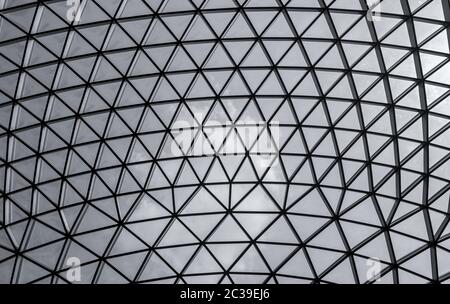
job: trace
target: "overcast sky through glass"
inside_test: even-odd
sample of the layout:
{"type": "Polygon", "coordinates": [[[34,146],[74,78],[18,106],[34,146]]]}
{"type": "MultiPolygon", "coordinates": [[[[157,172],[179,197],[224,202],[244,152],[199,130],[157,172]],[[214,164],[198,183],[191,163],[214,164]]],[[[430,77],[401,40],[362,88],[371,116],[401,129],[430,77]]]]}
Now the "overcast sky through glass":
{"type": "Polygon", "coordinates": [[[413,283],[444,282],[450,279],[450,40],[450,0],[72,0],[66,1],[0,0],[0,283],[413,283]],[[67,275],[73,264],[81,264],[80,277],[74,280],[67,275]]]}

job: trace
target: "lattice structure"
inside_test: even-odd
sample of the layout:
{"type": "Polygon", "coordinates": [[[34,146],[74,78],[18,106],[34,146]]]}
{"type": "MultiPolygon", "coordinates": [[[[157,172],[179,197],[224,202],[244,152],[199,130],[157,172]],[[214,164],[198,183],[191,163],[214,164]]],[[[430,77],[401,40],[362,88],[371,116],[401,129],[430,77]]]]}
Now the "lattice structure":
{"type": "Polygon", "coordinates": [[[69,258],[80,259],[82,283],[131,282],[162,283],[373,283],[377,278],[369,275],[380,260],[381,283],[444,282],[450,278],[449,182],[450,178],[450,78],[449,36],[450,5],[448,0],[386,0],[374,3],[358,0],[85,0],[74,14],[70,13],[77,1],[2,0],[0,10],[0,283],[68,283],[69,258]],[[276,146],[269,163],[263,161],[267,153],[254,148],[264,136],[276,146]],[[243,141],[242,125],[255,123],[256,133],[243,141]],[[223,153],[229,139],[238,140],[233,154],[223,153]],[[194,149],[201,142],[201,153],[194,149]]]}

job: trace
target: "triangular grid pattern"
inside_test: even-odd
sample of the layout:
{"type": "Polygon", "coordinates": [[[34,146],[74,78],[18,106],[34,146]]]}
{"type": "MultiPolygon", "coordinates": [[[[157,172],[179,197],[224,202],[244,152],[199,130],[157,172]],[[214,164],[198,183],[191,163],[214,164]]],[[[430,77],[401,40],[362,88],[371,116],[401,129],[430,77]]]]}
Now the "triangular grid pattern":
{"type": "Polygon", "coordinates": [[[444,282],[450,281],[450,49],[450,5],[448,0],[385,0],[378,4],[376,20],[371,21],[371,10],[364,0],[82,0],[80,21],[68,22],[66,1],[0,0],[0,283],[68,283],[66,259],[77,256],[82,262],[82,283],[375,283],[367,276],[370,257],[381,261],[381,283],[444,282]],[[261,166],[261,155],[253,150],[261,135],[257,133],[251,145],[242,144],[235,155],[221,154],[231,133],[240,136],[239,123],[264,121],[270,126],[261,131],[271,134],[272,122],[279,123],[280,140],[276,157],[270,166],[261,166]],[[211,142],[209,153],[199,156],[192,153],[200,137],[211,142]],[[187,148],[177,141],[186,129],[197,134],[187,148]],[[179,121],[190,124],[187,128],[178,128],[179,121]],[[225,134],[218,142],[214,134],[225,134]]]}

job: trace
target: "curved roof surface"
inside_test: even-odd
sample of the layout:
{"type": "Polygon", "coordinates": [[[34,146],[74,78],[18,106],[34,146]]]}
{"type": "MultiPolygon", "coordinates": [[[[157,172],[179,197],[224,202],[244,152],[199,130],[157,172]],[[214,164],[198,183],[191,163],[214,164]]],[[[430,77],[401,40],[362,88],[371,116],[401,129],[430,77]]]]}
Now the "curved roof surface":
{"type": "Polygon", "coordinates": [[[447,0],[386,0],[382,1],[332,0],[112,0],[58,1],[2,0],[0,10],[0,283],[77,283],[136,282],[159,283],[373,283],[444,282],[450,278],[449,182],[450,178],[450,6],[447,0]],[[74,280],[66,274],[73,262],[81,262],[81,277],[74,280]]]}

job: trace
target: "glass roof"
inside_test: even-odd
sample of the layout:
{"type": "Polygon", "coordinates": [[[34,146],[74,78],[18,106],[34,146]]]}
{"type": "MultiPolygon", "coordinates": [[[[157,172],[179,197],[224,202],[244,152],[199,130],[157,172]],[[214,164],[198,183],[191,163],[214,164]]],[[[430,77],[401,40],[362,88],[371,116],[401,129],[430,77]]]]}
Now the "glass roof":
{"type": "Polygon", "coordinates": [[[450,282],[450,5],[448,0],[194,0],[0,0],[0,283],[415,283],[450,282]],[[80,277],[73,281],[67,274],[74,259],[80,263],[80,277]]]}

